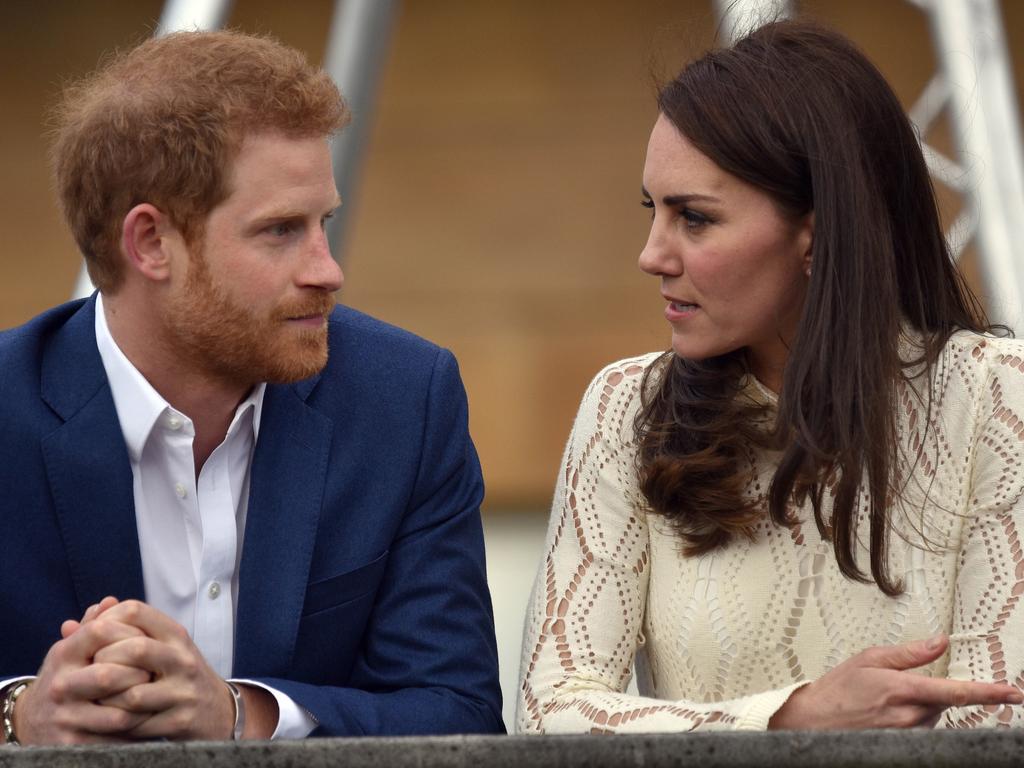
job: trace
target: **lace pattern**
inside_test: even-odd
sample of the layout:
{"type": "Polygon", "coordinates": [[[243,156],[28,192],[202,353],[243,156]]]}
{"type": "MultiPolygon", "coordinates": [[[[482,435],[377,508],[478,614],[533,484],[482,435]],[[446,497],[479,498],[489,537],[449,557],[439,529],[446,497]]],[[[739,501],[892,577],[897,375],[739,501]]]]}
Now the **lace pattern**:
{"type": "MultiPolygon", "coordinates": [[[[691,558],[680,556],[678,540],[662,518],[647,514],[637,486],[633,425],[642,374],[657,355],[623,360],[600,371],[586,392],[566,448],[555,493],[544,558],[534,588],[524,639],[517,725],[522,732],[636,732],[763,728],[792,692],[868,646],[908,642],[944,631],[951,635],[950,653],[918,671],[933,676],[1009,682],[1024,690],[1024,558],[1018,533],[1024,522],[1024,344],[959,332],[949,341],[927,387],[921,377],[897,390],[900,498],[892,507],[891,571],[903,580],[904,593],[890,599],[873,585],[850,582],[840,574],[829,542],[820,539],[809,505],[795,510],[802,524],[787,530],[762,521],[754,541],[735,541],[722,550],[691,558]],[[635,662],[641,696],[625,695],[635,662]]],[[[1008,726],[1024,723],[1021,709],[1001,706],[948,709],[939,727],[1008,726]]],[[[747,493],[762,500],[774,470],[771,454],[755,454],[756,473],[747,493]]],[[[862,499],[858,562],[867,563],[867,499],[862,499]]]]}

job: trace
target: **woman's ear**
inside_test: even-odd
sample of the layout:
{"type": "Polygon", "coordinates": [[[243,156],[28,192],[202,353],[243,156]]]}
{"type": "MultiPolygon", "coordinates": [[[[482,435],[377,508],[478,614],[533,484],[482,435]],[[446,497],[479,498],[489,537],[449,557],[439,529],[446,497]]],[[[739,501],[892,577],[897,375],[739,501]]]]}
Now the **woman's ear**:
{"type": "Polygon", "coordinates": [[[132,208],[125,216],[122,228],[122,249],[129,271],[133,271],[150,281],[161,282],[170,278],[173,251],[177,244],[182,241],[182,237],[167,215],[150,203],[142,203],[132,208]]]}
{"type": "Polygon", "coordinates": [[[803,271],[807,277],[811,277],[812,265],[813,239],[814,227],[814,214],[811,210],[802,218],[798,235],[798,243],[803,261],[803,271]]]}

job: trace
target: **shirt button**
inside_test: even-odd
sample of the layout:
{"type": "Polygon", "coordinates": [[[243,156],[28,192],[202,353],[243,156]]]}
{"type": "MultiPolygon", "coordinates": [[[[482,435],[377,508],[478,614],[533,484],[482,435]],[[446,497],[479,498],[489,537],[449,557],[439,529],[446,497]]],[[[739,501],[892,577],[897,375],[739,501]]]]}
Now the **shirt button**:
{"type": "Polygon", "coordinates": [[[175,415],[170,415],[167,420],[167,425],[171,430],[177,430],[181,428],[183,423],[182,419],[175,415]]]}
{"type": "Polygon", "coordinates": [[[177,483],[174,489],[177,496],[182,499],[186,497],[187,492],[185,486],[181,483],[177,483]]]}
{"type": "Polygon", "coordinates": [[[214,600],[218,598],[220,594],[221,590],[221,586],[218,582],[214,581],[210,585],[208,589],[208,595],[210,599],[214,600]]]}

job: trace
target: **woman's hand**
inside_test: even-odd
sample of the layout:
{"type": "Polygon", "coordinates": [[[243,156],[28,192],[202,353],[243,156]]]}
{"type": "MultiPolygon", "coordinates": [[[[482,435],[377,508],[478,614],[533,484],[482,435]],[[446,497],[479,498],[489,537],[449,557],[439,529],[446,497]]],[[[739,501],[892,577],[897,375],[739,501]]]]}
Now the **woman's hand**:
{"type": "Polygon", "coordinates": [[[942,656],[948,646],[948,636],[939,635],[929,639],[900,645],[872,647],[850,658],[817,680],[795,691],[769,722],[769,729],[850,729],[934,727],[945,708],[973,705],[1021,704],[1024,700],[1022,693],[1010,685],[927,677],[906,671],[927,664],[942,656]]]}

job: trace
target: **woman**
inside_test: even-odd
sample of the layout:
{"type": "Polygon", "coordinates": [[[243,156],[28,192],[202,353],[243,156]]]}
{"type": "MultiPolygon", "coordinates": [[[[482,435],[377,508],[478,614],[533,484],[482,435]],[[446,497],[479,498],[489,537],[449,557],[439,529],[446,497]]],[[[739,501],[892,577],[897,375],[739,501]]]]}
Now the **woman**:
{"type": "Polygon", "coordinates": [[[621,361],[599,373],[585,395],[565,455],[524,645],[518,724],[526,732],[1020,725],[1024,682],[1024,558],[1019,537],[1024,527],[1024,344],[990,335],[977,305],[949,259],[918,141],[895,96],[875,68],[842,36],[803,22],[776,22],[694,62],[661,91],[644,170],[644,206],[652,209],[651,235],[640,257],[640,268],[658,279],[672,333],[672,351],[621,361]],[[641,697],[625,695],[635,658],[641,697]]]}

